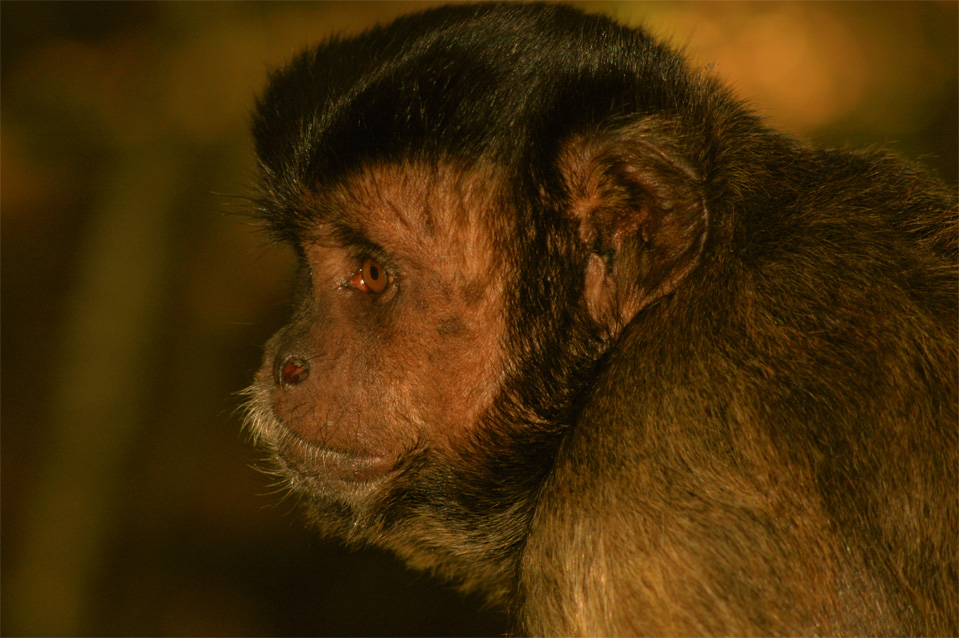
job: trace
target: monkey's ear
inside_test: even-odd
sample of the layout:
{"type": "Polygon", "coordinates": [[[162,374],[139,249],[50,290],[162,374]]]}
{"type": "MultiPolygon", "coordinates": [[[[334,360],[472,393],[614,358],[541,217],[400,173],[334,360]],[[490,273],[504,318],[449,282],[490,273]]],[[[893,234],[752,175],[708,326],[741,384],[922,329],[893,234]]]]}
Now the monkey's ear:
{"type": "Polygon", "coordinates": [[[700,180],[684,160],[670,126],[661,122],[647,121],[624,129],[575,139],[566,144],[560,158],[560,169],[566,184],[571,214],[579,224],[580,237],[590,251],[585,283],[585,300],[591,317],[610,334],[616,334],[650,303],[673,292],[699,263],[707,234],[708,216],[703,200],[700,180]]]}

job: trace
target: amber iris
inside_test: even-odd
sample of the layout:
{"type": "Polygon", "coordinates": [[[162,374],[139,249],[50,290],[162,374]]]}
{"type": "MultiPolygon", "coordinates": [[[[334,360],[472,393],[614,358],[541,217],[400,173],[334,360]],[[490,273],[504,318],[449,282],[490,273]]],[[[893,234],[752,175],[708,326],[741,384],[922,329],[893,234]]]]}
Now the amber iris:
{"type": "Polygon", "coordinates": [[[367,291],[376,294],[382,293],[389,287],[390,279],[388,272],[377,262],[370,258],[366,258],[363,263],[360,272],[362,287],[367,291]]]}

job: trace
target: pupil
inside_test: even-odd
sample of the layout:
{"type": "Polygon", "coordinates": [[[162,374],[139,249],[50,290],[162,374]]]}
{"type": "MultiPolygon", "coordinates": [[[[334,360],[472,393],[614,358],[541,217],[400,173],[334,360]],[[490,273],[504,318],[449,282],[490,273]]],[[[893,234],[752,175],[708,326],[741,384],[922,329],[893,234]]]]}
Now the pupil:
{"type": "Polygon", "coordinates": [[[376,281],[379,277],[378,268],[374,265],[370,264],[370,276],[371,280],[376,281]]]}

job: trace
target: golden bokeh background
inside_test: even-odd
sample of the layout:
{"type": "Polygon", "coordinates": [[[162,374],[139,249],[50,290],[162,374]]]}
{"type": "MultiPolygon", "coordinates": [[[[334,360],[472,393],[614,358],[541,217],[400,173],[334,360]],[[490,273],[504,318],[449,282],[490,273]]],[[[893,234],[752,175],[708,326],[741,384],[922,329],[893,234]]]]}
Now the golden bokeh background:
{"type": "MultiPolygon", "coordinates": [[[[243,215],[253,169],[246,119],[267,72],[301,48],[333,33],[349,33],[425,5],[421,3],[123,3],[3,2],[0,8],[0,271],[2,275],[2,373],[0,381],[2,543],[0,629],[4,635],[490,635],[505,631],[505,618],[374,551],[349,552],[305,532],[293,507],[252,467],[258,457],[241,431],[236,393],[252,378],[264,340],[285,320],[291,256],[267,245],[243,215]]],[[[957,77],[959,10],[957,3],[595,3],[582,6],[647,28],[686,50],[697,66],[708,66],[776,125],[820,145],[882,146],[928,165],[952,185],[957,184],[957,77]]]]}

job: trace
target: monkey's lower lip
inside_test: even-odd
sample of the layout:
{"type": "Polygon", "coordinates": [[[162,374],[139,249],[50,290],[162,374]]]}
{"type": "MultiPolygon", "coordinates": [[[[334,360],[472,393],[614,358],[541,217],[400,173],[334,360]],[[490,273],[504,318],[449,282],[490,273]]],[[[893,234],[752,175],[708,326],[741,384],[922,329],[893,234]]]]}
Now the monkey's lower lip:
{"type": "Polygon", "coordinates": [[[334,479],[350,482],[370,482],[386,476],[393,468],[394,464],[387,458],[382,456],[357,454],[325,447],[309,442],[292,431],[287,430],[288,436],[284,436],[277,444],[277,452],[294,470],[304,476],[320,479],[334,479]]]}

